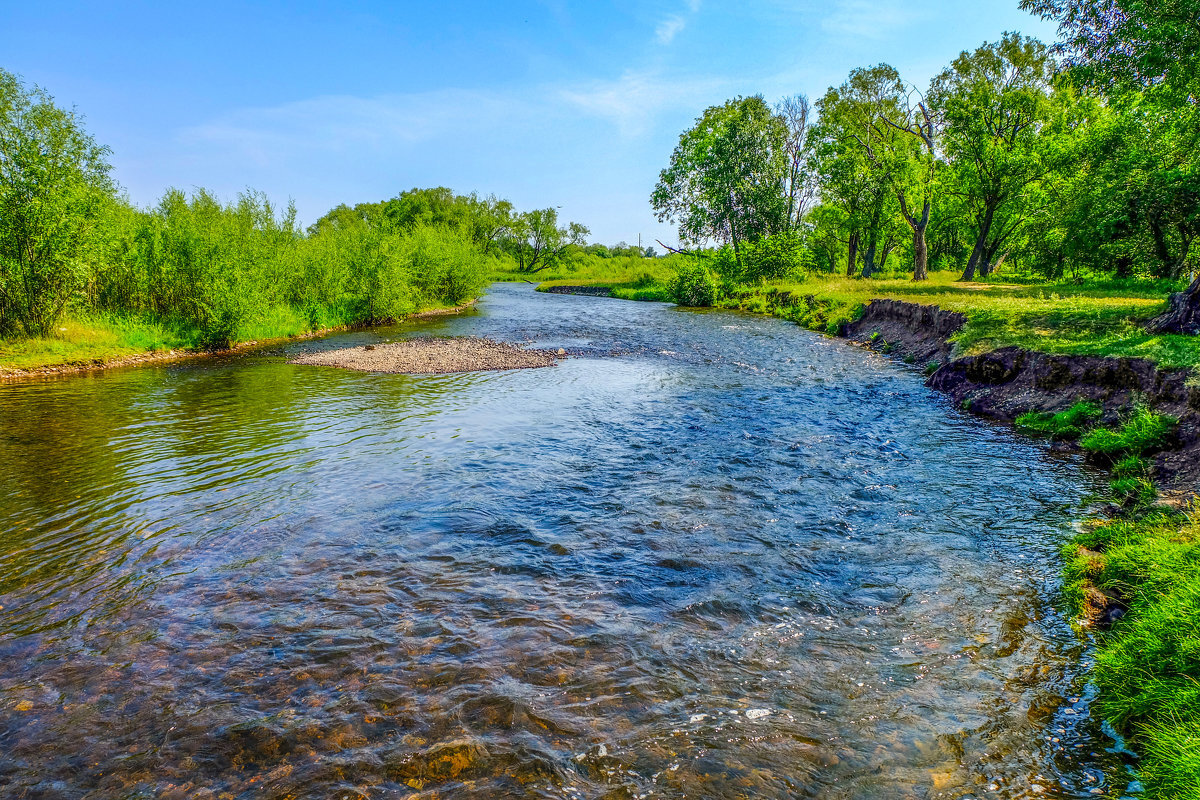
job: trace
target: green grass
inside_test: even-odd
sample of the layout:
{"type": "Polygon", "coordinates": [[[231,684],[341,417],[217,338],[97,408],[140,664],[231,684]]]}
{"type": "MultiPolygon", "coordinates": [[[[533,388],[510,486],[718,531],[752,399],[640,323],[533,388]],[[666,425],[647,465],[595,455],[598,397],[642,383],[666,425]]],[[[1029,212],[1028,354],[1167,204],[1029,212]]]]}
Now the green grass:
{"type": "Polygon", "coordinates": [[[28,370],[57,365],[102,363],[145,353],[190,349],[196,345],[197,333],[184,331],[179,327],[151,319],[130,316],[96,315],[64,319],[53,337],[9,340],[0,340],[0,369],[28,370]]]}
{"type": "Polygon", "coordinates": [[[1135,407],[1117,429],[1099,428],[1087,432],[1080,440],[1080,446],[1095,457],[1112,462],[1128,463],[1127,457],[1138,457],[1163,449],[1169,445],[1175,434],[1177,420],[1172,417],[1158,414],[1141,407],[1135,407]]]}
{"type": "Polygon", "coordinates": [[[816,330],[834,331],[839,324],[857,319],[871,299],[890,298],[964,313],[969,321],[953,340],[960,355],[971,355],[1006,346],[1019,346],[1040,352],[1146,358],[1166,366],[1192,367],[1200,364],[1200,343],[1196,337],[1146,334],[1141,325],[1164,308],[1167,294],[1182,287],[1163,281],[1097,281],[1082,283],[1045,283],[959,282],[957,273],[943,272],[931,274],[929,281],[918,283],[905,279],[866,280],[840,277],[813,277],[801,282],[782,282],[750,290],[756,294],[789,293],[793,305],[778,312],[816,330]]]}
{"type": "Polygon", "coordinates": [[[1079,401],[1065,411],[1056,413],[1046,412],[1029,412],[1016,417],[1015,426],[1021,431],[1031,435],[1044,436],[1055,439],[1077,439],[1099,419],[1102,413],[1101,406],[1087,401],[1079,401]]]}
{"type": "Polygon", "coordinates": [[[1098,634],[1098,652],[1092,677],[1099,689],[1096,711],[1132,736],[1133,744],[1143,752],[1138,767],[1149,798],[1200,798],[1200,528],[1192,517],[1159,510],[1103,524],[1079,536],[1068,550],[1067,585],[1074,600],[1081,603],[1087,586],[1121,599],[1128,612],[1107,631],[1098,634]]]}

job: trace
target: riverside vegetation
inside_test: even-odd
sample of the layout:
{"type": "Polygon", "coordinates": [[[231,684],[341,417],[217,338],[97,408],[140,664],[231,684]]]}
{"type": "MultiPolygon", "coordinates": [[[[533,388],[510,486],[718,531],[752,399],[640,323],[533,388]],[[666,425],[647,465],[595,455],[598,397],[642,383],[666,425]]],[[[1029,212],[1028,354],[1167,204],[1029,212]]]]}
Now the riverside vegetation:
{"type": "Polygon", "coordinates": [[[107,160],[109,151],[89,136],[79,116],[56,105],[49,95],[0,69],[0,369],[19,370],[74,363],[98,363],[146,352],[181,349],[225,349],[241,341],[279,338],[327,328],[394,321],[418,311],[456,306],[478,297],[497,270],[535,275],[557,265],[568,249],[582,244],[589,231],[578,223],[560,225],[554,208],[519,212],[506,200],[458,195],[446,188],[414,189],[382,202],[338,206],[303,231],[292,206],[281,207],[259,192],[248,191],[229,203],[200,188],[189,195],[172,188],[152,208],[136,208],[121,196],[107,160]]]}

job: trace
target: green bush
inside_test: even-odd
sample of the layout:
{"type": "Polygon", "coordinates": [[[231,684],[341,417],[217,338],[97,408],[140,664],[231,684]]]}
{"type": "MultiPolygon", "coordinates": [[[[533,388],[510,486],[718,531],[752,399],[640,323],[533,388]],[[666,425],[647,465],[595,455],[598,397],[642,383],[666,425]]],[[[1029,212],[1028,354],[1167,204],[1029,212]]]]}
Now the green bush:
{"type": "Polygon", "coordinates": [[[717,283],[712,274],[704,264],[693,261],[689,263],[685,262],[678,270],[670,285],[669,292],[672,300],[681,306],[696,307],[710,307],[714,305],[719,295],[717,283]]]}

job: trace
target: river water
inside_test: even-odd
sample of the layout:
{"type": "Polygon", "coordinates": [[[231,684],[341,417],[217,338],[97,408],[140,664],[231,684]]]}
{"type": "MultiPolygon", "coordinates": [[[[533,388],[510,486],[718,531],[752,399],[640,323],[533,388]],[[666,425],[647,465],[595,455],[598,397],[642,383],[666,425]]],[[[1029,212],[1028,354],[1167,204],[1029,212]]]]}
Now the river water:
{"type": "Polygon", "coordinates": [[[736,798],[1117,797],[1124,786],[1113,744],[1087,716],[1086,649],[1057,608],[1059,549],[1096,478],[1042,446],[949,409],[910,369],[772,318],[534,292],[526,285],[498,284],[472,313],[228,358],[0,386],[0,797],[13,798],[383,798],[401,797],[736,798]],[[567,349],[573,356],[550,369],[418,377],[367,374],[285,363],[299,351],[421,335],[470,335],[567,349]]]}

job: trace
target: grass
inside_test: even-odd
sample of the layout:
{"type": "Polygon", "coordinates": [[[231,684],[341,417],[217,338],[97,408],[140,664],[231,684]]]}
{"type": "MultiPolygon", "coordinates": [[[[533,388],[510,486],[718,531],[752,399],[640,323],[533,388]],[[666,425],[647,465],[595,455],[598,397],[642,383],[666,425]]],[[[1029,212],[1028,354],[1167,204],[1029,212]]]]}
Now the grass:
{"type": "Polygon", "coordinates": [[[1194,516],[1155,510],[1137,516],[1104,523],[1081,535],[1068,548],[1066,573],[1068,593],[1077,604],[1085,602],[1088,591],[1118,599],[1128,611],[1108,631],[1098,634],[1098,653],[1092,678],[1099,689],[1096,711],[1130,734],[1135,745],[1143,751],[1138,770],[1150,798],[1200,798],[1200,529],[1194,516]]]}
{"type": "Polygon", "coordinates": [[[1066,282],[1037,284],[957,281],[957,272],[937,272],[919,284],[907,278],[872,280],[838,277],[813,277],[801,282],[780,282],[736,291],[725,303],[749,310],[763,299],[775,298],[776,312],[812,329],[834,333],[841,324],[857,319],[871,299],[888,298],[965,313],[968,322],[953,340],[959,355],[971,355],[1006,346],[1019,346],[1040,352],[1145,358],[1168,367],[1192,367],[1200,364],[1200,344],[1196,337],[1146,334],[1141,325],[1164,308],[1167,295],[1182,288],[1165,281],[1094,281],[1081,284],[1066,282]]]}
{"type": "Polygon", "coordinates": [[[152,319],[128,316],[98,315],[69,318],[63,321],[53,337],[9,340],[0,340],[0,369],[30,370],[53,365],[103,363],[146,353],[188,349],[195,346],[198,337],[175,326],[152,319]]]}
{"type": "Polygon", "coordinates": [[[1031,435],[1044,436],[1055,439],[1077,439],[1100,418],[1103,409],[1097,404],[1086,401],[1079,401],[1065,411],[1056,413],[1046,412],[1029,412],[1016,417],[1015,426],[1021,431],[1031,435]]]}

